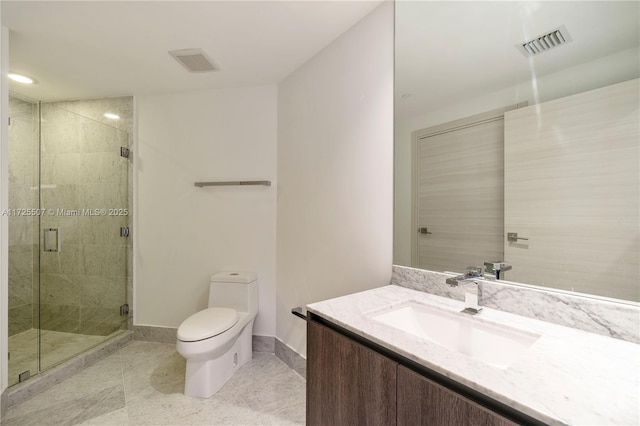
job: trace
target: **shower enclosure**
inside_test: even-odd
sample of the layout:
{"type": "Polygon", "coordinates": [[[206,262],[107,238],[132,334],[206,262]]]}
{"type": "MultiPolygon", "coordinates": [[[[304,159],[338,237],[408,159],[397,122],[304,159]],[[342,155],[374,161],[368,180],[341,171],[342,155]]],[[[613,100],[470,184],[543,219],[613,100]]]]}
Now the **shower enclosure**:
{"type": "Polygon", "coordinates": [[[130,282],[129,195],[129,133],[119,125],[107,124],[102,110],[108,106],[131,104],[130,98],[56,103],[29,102],[12,95],[9,102],[9,209],[6,213],[9,218],[9,385],[14,384],[73,357],[128,328],[127,290],[130,282]]]}

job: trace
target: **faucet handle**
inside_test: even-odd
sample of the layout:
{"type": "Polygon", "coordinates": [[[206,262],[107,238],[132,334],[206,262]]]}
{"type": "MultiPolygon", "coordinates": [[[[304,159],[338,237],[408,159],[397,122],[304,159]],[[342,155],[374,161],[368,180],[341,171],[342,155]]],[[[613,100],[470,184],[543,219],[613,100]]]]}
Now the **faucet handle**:
{"type": "Polygon", "coordinates": [[[500,265],[500,270],[504,272],[512,269],[512,265],[505,262],[502,262],[500,265]]]}
{"type": "Polygon", "coordinates": [[[465,276],[468,277],[482,277],[482,269],[481,267],[471,266],[467,266],[465,271],[465,276]]]}

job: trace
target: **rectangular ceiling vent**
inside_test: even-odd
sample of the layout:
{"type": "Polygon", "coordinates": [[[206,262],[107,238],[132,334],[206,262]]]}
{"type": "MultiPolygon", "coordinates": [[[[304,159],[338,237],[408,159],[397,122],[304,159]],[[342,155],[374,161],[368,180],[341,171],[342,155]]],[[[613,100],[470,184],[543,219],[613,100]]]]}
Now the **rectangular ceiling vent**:
{"type": "Polygon", "coordinates": [[[536,37],[515,46],[527,57],[532,57],[560,46],[572,41],[572,39],[564,25],[563,26],[536,37]]]}
{"type": "Polygon", "coordinates": [[[169,51],[170,55],[172,56],[190,72],[196,73],[217,71],[219,70],[202,50],[203,49],[184,49],[180,50],[169,51]]]}

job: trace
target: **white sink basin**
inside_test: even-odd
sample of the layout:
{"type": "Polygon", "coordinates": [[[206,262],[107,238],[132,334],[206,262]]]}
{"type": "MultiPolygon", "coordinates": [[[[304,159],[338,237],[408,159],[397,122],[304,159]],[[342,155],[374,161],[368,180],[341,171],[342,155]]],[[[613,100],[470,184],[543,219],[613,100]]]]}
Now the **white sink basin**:
{"type": "Polygon", "coordinates": [[[439,345],[496,367],[504,369],[510,365],[541,336],[535,334],[500,325],[494,325],[462,313],[455,313],[416,302],[408,302],[388,311],[373,314],[369,317],[400,330],[428,340],[439,345]]]}

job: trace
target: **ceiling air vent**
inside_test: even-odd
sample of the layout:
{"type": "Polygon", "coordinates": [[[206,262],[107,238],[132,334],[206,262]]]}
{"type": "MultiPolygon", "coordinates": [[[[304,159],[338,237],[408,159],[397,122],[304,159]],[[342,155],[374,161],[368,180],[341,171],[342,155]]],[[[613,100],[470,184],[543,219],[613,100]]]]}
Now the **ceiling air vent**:
{"type": "Polygon", "coordinates": [[[205,72],[217,71],[218,69],[202,50],[203,49],[183,49],[181,50],[169,51],[169,54],[175,58],[179,63],[185,67],[188,71],[196,73],[205,72]]]}
{"type": "Polygon", "coordinates": [[[558,28],[536,37],[531,40],[521,43],[515,46],[527,57],[532,57],[572,41],[572,39],[564,25],[558,28]]]}

